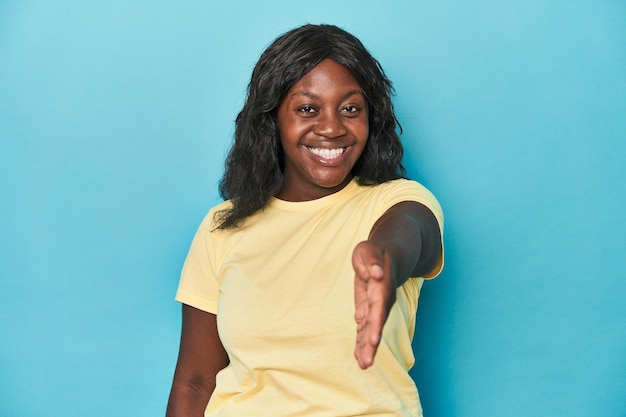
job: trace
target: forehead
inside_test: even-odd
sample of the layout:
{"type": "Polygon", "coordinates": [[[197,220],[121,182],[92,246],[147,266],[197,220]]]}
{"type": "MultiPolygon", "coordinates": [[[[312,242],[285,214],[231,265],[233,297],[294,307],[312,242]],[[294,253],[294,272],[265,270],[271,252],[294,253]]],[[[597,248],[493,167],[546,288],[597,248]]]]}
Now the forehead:
{"type": "Polygon", "coordinates": [[[348,89],[354,89],[360,91],[361,87],[350,71],[342,65],[330,59],[325,59],[315,66],[312,70],[307,73],[290,88],[289,94],[296,94],[300,92],[307,92],[316,91],[321,92],[348,89]]]}

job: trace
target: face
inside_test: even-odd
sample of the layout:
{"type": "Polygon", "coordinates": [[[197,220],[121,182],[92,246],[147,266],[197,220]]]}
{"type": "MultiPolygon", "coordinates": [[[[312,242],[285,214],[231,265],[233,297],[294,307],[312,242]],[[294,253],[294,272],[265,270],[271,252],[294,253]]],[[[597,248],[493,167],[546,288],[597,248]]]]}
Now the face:
{"type": "Polygon", "coordinates": [[[305,201],[320,198],[338,191],[348,184],[352,178],[352,169],[365,148],[369,132],[367,103],[358,83],[346,68],[332,60],[328,59],[321,62],[292,86],[278,109],[277,120],[281,143],[284,150],[284,178],[282,187],[276,196],[287,201],[305,201]]]}

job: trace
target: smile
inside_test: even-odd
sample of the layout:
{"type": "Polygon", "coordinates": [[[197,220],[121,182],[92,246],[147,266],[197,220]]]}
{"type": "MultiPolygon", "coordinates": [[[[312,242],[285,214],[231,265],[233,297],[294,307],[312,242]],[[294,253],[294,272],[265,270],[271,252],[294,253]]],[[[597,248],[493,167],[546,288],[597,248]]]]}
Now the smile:
{"type": "Polygon", "coordinates": [[[328,159],[330,160],[335,159],[341,156],[346,151],[346,147],[332,149],[311,147],[307,146],[306,148],[312,153],[324,159],[328,159]]]}

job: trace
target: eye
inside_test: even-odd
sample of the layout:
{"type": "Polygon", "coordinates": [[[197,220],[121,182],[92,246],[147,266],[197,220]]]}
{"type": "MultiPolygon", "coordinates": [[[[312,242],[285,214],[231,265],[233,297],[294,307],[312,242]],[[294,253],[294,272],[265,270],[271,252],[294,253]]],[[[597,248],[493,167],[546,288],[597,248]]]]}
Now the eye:
{"type": "Polygon", "coordinates": [[[351,105],[347,105],[342,109],[342,113],[350,117],[355,117],[359,114],[361,110],[361,106],[351,105]]]}
{"type": "Polygon", "coordinates": [[[317,111],[313,106],[308,105],[304,105],[297,108],[297,112],[304,116],[309,117],[314,115],[318,112],[317,111]]]}

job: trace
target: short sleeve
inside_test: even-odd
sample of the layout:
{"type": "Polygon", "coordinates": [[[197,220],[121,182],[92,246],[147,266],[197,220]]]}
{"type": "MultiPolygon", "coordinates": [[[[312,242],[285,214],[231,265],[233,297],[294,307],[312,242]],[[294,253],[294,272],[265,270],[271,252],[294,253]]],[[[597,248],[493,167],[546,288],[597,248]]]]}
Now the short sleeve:
{"type": "Polygon", "coordinates": [[[428,189],[418,182],[404,179],[400,179],[386,183],[381,196],[381,205],[380,215],[390,208],[394,205],[404,201],[414,201],[424,205],[432,212],[438,222],[441,238],[441,255],[436,265],[431,272],[422,277],[428,279],[434,278],[439,275],[443,268],[444,262],[444,246],[443,242],[444,220],[443,212],[440,204],[434,195],[428,189]]]}
{"type": "Polygon", "coordinates": [[[212,232],[212,226],[213,210],[205,218],[198,229],[193,239],[182,270],[178,288],[175,299],[180,302],[210,313],[216,314],[219,301],[219,280],[216,273],[215,241],[217,232],[212,232]]]}

